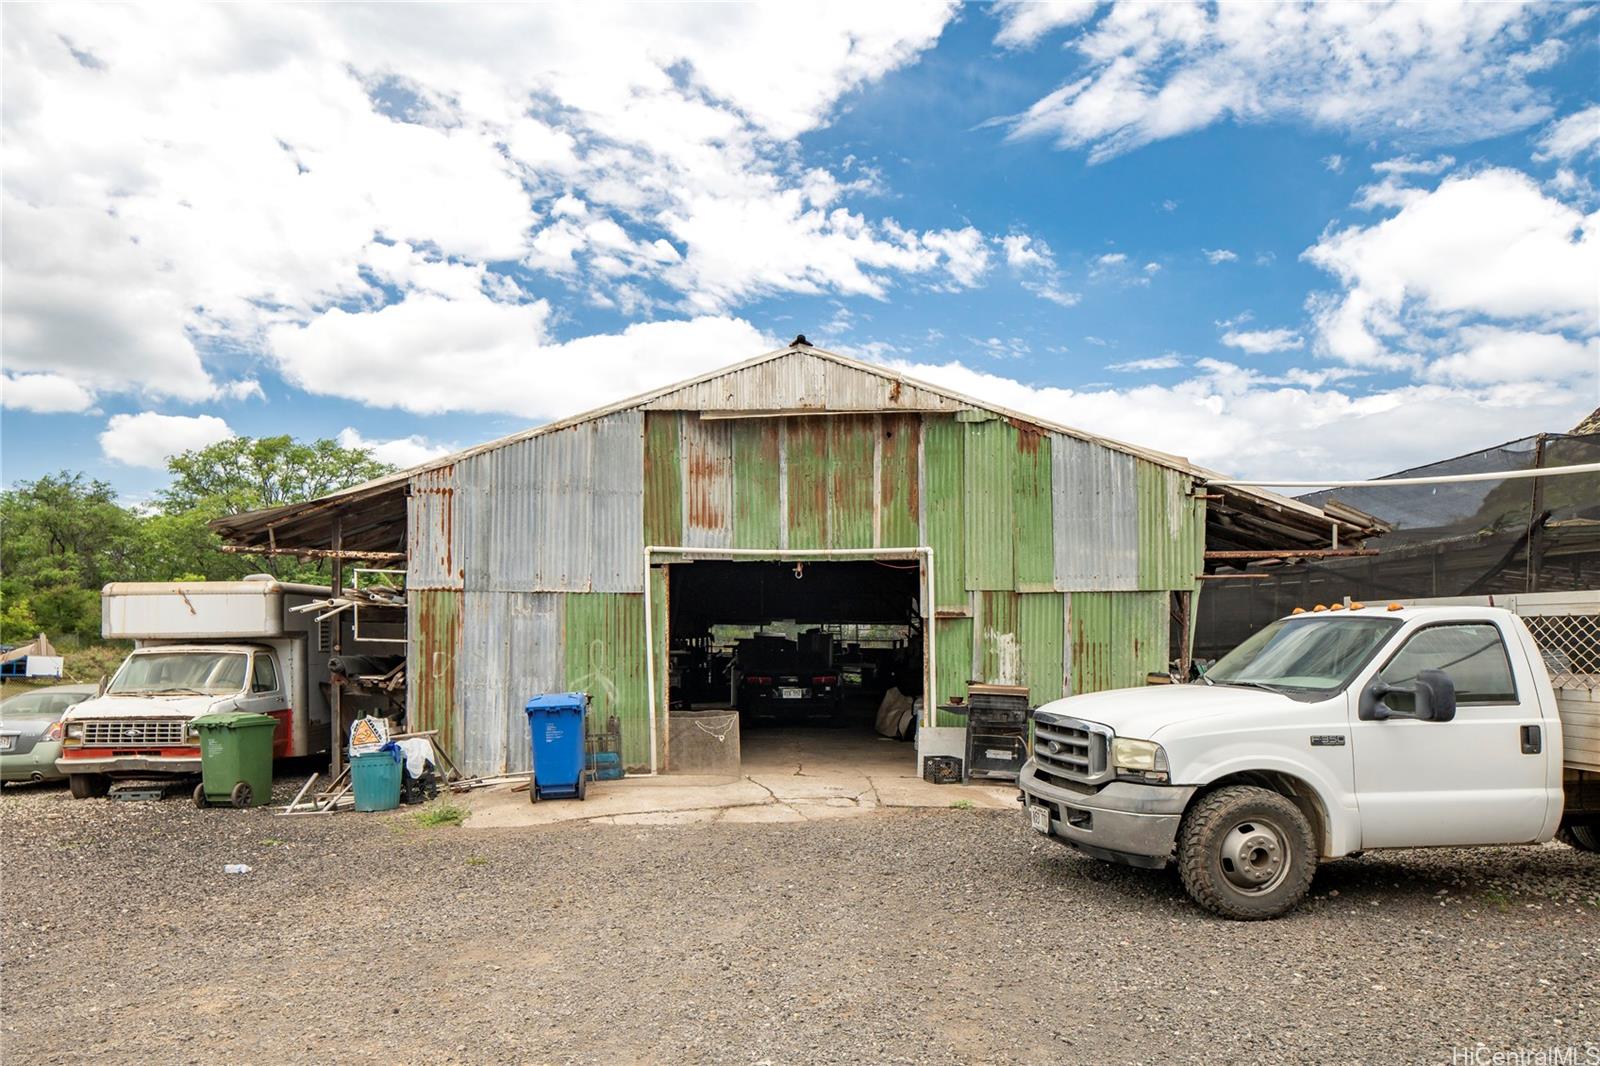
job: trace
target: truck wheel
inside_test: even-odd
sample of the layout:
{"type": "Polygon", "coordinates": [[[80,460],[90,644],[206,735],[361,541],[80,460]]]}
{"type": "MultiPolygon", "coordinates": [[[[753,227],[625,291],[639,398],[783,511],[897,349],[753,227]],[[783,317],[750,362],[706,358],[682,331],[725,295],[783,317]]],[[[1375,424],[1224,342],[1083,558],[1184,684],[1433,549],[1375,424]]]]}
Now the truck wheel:
{"type": "Polygon", "coordinates": [[[71,774],[69,778],[69,789],[73,799],[85,799],[105,796],[110,791],[110,779],[103,774],[71,774]]]}
{"type": "Polygon", "coordinates": [[[1593,826],[1568,825],[1562,828],[1558,836],[1562,841],[1577,850],[1593,853],[1600,852],[1600,828],[1593,826]]]}
{"type": "Polygon", "coordinates": [[[1187,893],[1207,911],[1235,920],[1258,920],[1278,917],[1293,908],[1307,892],[1317,863],[1316,839],[1306,816],[1286,796],[1254,786],[1228,786],[1203,797],[1187,811],[1179,831],[1178,866],[1187,893]]]}

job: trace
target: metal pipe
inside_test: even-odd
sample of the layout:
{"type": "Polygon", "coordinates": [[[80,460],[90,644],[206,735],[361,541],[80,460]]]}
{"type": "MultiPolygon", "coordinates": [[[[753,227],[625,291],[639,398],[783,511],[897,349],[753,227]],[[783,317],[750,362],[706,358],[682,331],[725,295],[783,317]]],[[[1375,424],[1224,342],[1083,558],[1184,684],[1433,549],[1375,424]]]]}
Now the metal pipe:
{"type": "Polygon", "coordinates": [[[1600,462],[1555,467],[1399,478],[1386,478],[1362,480],[1323,480],[1311,481],[1215,478],[1205,481],[1208,486],[1234,486],[1316,488],[1409,486],[1530,478],[1542,478],[1589,473],[1600,473],[1600,462]]]}

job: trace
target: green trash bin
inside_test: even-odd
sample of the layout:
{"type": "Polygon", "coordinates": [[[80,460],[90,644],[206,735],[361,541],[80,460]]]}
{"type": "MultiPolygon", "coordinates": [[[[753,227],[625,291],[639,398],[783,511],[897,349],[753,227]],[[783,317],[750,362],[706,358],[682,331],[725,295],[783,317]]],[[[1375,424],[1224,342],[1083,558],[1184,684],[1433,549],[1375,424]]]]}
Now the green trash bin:
{"type": "Polygon", "coordinates": [[[273,776],[273,741],[277,719],[267,715],[235,711],[227,711],[200,716],[190,723],[200,735],[202,778],[193,795],[196,807],[227,804],[237,808],[265,805],[270,802],[273,776]]]}

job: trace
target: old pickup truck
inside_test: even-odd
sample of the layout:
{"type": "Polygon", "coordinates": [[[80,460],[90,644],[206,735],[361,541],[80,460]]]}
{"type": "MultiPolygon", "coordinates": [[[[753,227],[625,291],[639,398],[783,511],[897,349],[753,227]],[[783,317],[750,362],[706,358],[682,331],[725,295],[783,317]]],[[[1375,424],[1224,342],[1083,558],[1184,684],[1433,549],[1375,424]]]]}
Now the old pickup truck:
{"type": "Polygon", "coordinates": [[[1034,713],[1034,749],[1018,780],[1031,828],[1100,859],[1155,869],[1175,862],[1189,896],[1213,913],[1236,919],[1269,919],[1292,909],[1307,892],[1318,863],[1371,849],[1545,843],[1557,836],[1589,853],[1600,846],[1600,596],[1585,592],[1552,604],[1549,597],[1517,597],[1518,613],[1482,600],[1436,605],[1323,605],[1277,620],[1245,641],[1194,682],[1075,696],[1045,705],[1034,713]]]}

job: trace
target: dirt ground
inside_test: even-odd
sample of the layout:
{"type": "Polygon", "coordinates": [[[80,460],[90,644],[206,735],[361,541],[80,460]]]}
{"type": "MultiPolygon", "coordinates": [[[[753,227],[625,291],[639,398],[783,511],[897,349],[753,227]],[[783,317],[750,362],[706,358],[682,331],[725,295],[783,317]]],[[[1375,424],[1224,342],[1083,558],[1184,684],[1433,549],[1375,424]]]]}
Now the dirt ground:
{"type": "MultiPolygon", "coordinates": [[[[1034,837],[1014,813],[967,809],[878,811],[863,817],[792,824],[603,825],[583,822],[522,829],[422,828],[413,812],[277,818],[269,811],[194,810],[188,802],[72,801],[61,787],[21,787],[0,796],[3,1059],[8,1063],[574,1062],[851,1063],[1338,1061],[1451,1063],[1453,1050],[1577,1047],[1600,1042],[1600,859],[1561,847],[1379,854],[1323,867],[1302,910],[1276,923],[1242,924],[1210,919],[1186,900],[1174,876],[1106,866],[1034,837]],[[254,867],[246,876],[222,872],[233,861],[254,867]]],[[[300,782],[280,780],[281,800],[300,782]]]]}

